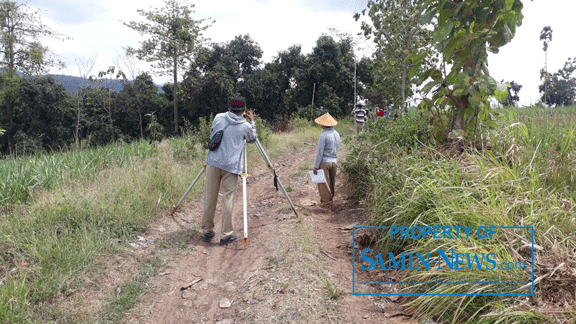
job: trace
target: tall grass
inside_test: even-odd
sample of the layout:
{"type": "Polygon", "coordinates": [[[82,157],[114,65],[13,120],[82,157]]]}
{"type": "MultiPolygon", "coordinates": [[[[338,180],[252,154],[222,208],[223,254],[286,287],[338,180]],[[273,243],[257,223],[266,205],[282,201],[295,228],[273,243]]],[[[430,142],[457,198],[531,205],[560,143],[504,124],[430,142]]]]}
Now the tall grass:
{"type": "MultiPolygon", "coordinates": [[[[123,254],[129,242],[144,231],[152,220],[170,210],[203,166],[206,153],[202,140],[194,137],[206,132],[206,122],[202,130],[157,144],[143,142],[126,145],[120,145],[76,152],[61,153],[0,161],[0,170],[3,180],[0,186],[0,196],[2,200],[0,207],[0,323],[63,322],[76,323],[110,321],[121,322],[124,313],[146,289],[146,283],[160,265],[158,261],[142,262],[142,269],[122,286],[121,292],[109,294],[111,302],[95,313],[78,315],[74,311],[59,309],[58,302],[80,295],[86,283],[85,278],[100,276],[113,255],[123,254]]],[[[306,125],[297,126],[295,133],[272,134],[263,123],[258,128],[262,143],[272,157],[302,149],[309,142],[317,140],[321,129],[306,125]]],[[[254,145],[249,145],[250,167],[263,161],[254,145]]],[[[189,194],[187,201],[200,198],[204,181],[200,181],[189,194]]]]}
{"type": "MultiPolygon", "coordinates": [[[[521,287],[507,285],[431,284],[402,287],[406,293],[443,294],[439,296],[422,296],[411,298],[407,305],[418,317],[434,319],[443,323],[533,323],[556,322],[550,310],[560,319],[569,319],[574,311],[574,290],[576,286],[576,275],[568,270],[576,268],[576,261],[572,256],[576,246],[574,173],[576,164],[574,133],[576,121],[576,109],[569,108],[542,114],[534,109],[505,111],[505,118],[500,121],[501,127],[483,134],[485,151],[481,152],[471,148],[458,159],[450,158],[418,135],[427,132],[426,124],[412,119],[413,129],[399,124],[386,124],[386,127],[372,129],[373,133],[358,137],[344,167],[351,180],[362,184],[355,184],[356,195],[366,200],[373,215],[371,226],[466,226],[475,229],[481,226],[533,226],[535,243],[539,249],[535,250],[534,278],[541,278],[536,284],[534,296],[522,299],[499,296],[456,296],[447,294],[495,294],[508,293],[521,287]],[[401,141],[392,139],[402,133],[404,137],[401,141]],[[561,299],[564,307],[557,306],[561,299]],[[561,265],[557,272],[552,270],[561,265]]],[[[438,258],[437,250],[477,253],[495,253],[499,262],[525,262],[526,269],[483,271],[440,271],[436,269],[407,271],[403,273],[406,277],[420,281],[473,279],[518,282],[530,282],[532,261],[527,245],[531,247],[531,231],[520,229],[499,229],[493,239],[480,239],[474,236],[469,239],[391,239],[388,235],[378,236],[378,248],[384,252],[432,253],[432,258],[438,258]]],[[[530,293],[530,289],[524,289],[515,293],[530,293]]]]}
{"type": "Polygon", "coordinates": [[[25,157],[0,159],[0,206],[4,205],[24,203],[28,201],[36,190],[51,189],[68,181],[78,181],[93,180],[100,170],[110,166],[117,166],[121,167],[135,159],[147,158],[156,153],[155,147],[144,141],[128,144],[110,145],[95,149],[48,154],[25,157]]]}
{"type": "MultiPolygon", "coordinates": [[[[10,164],[15,170],[3,169],[12,175],[11,180],[4,188],[27,186],[26,204],[13,205],[0,216],[0,315],[0,323],[19,323],[55,321],[60,315],[54,308],[41,305],[55,305],[61,298],[75,294],[85,283],[81,278],[98,272],[111,254],[119,253],[135,235],[141,233],[155,217],[165,211],[177,200],[204,164],[200,154],[192,154],[188,160],[183,161],[181,156],[175,159],[181,139],[174,142],[174,148],[169,144],[154,145],[143,143],[128,146],[110,147],[89,151],[58,154],[54,156],[38,156],[33,158],[4,161],[5,167],[10,164]],[[17,184],[17,170],[26,170],[26,182],[17,184]]],[[[15,202],[18,198],[5,191],[8,201],[15,202]]],[[[198,195],[202,187],[200,183],[189,196],[198,195]]]]}

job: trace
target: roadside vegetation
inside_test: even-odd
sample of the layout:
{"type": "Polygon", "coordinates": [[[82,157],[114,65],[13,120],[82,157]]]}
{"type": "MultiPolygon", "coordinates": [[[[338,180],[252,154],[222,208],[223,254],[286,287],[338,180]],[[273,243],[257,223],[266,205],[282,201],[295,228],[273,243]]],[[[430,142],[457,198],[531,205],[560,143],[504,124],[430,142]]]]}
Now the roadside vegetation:
{"type": "MultiPolygon", "coordinates": [[[[427,318],[442,323],[554,323],[573,320],[575,315],[576,262],[574,258],[576,225],[576,181],[574,174],[576,163],[574,130],[576,123],[576,106],[556,109],[529,108],[519,109],[501,109],[498,128],[482,130],[480,142],[472,143],[463,139],[454,139],[439,145],[433,142],[428,119],[416,117],[403,118],[395,122],[380,120],[370,126],[370,130],[353,140],[351,150],[343,167],[356,197],[365,201],[372,216],[368,223],[373,226],[473,226],[515,226],[534,227],[534,265],[531,256],[531,231],[526,229],[500,229],[493,239],[478,239],[475,235],[468,239],[392,239],[381,232],[373,233],[377,248],[382,253],[426,253],[442,249],[447,252],[496,253],[499,262],[523,263],[525,267],[512,270],[476,271],[439,271],[434,268],[397,272],[402,279],[426,280],[495,280],[514,282],[531,282],[534,267],[534,295],[517,298],[510,296],[420,296],[410,298],[405,305],[419,318],[427,318]]],[[[403,293],[456,294],[510,293],[530,294],[532,286],[427,284],[406,286],[403,293]]]]}
{"type": "MultiPolygon", "coordinates": [[[[130,246],[155,218],[166,213],[179,198],[203,165],[206,152],[202,145],[206,129],[200,126],[187,135],[157,143],[141,141],[130,144],[116,144],[99,148],[0,160],[0,173],[3,180],[0,186],[0,323],[22,323],[64,320],[68,322],[95,322],[98,318],[121,323],[123,314],[134,305],[140,295],[146,291],[146,282],[164,266],[157,258],[138,256],[138,269],[133,273],[124,273],[125,281],[116,292],[105,293],[108,302],[100,312],[82,314],[59,307],[63,302],[71,300],[85,287],[105,278],[107,268],[117,255],[129,254],[130,246]]],[[[257,120],[260,139],[269,156],[278,156],[315,142],[321,130],[305,120],[296,118],[287,124],[291,132],[273,133],[261,120],[257,120]]],[[[257,149],[250,144],[249,165],[264,163],[257,149]]],[[[187,197],[200,196],[203,186],[202,180],[187,197]]],[[[341,131],[350,134],[351,121],[342,121],[341,131]]]]}

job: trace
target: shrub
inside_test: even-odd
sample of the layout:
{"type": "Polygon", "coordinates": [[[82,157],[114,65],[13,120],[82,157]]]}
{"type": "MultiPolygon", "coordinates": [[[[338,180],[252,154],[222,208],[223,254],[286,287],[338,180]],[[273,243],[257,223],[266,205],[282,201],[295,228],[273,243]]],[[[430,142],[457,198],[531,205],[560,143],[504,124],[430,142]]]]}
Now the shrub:
{"type": "Polygon", "coordinates": [[[347,180],[353,189],[352,193],[352,197],[358,199],[369,198],[374,188],[373,183],[378,170],[387,167],[388,159],[388,155],[398,156],[402,156],[411,151],[415,146],[430,143],[430,139],[428,135],[428,125],[425,120],[415,117],[407,117],[392,121],[384,119],[377,120],[377,122],[369,124],[368,131],[363,133],[348,142],[351,146],[351,150],[346,159],[342,165],[342,170],[347,176],[347,180]]]}

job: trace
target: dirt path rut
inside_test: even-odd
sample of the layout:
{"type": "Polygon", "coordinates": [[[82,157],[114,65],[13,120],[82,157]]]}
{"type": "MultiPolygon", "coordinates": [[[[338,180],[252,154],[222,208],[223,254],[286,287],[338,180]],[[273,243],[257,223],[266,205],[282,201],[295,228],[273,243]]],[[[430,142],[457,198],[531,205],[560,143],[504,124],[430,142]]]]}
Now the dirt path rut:
{"type": "MultiPolygon", "coordinates": [[[[315,144],[309,144],[296,153],[272,159],[277,173],[299,211],[300,219],[296,219],[284,195],[273,187],[273,175],[261,159],[256,160],[247,184],[248,195],[249,247],[245,250],[241,239],[227,246],[219,246],[218,234],[213,243],[203,243],[199,229],[202,206],[201,199],[184,206],[174,219],[167,214],[151,227],[145,237],[182,242],[179,254],[165,253],[168,267],[152,279],[152,291],[144,296],[127,319],[131,323],[296,323],[300,322],[319,323],[411,323],[399,305],[400,298],[376,296],[358,296],[352,294],[352,226],[362,225],[362,212],[355,202],[346,200],[341,175],[337,177],[335,203],[326,209],[317,204],[319,197],[315,185],[310,182],[307,172],[312,165],[315,154],[315,144]],[[231,302],[228,308],[220,308],[220,302],[225,297],[231,302]]],[[[242,238],[242,189],[240,180],[235,205],[234,225],[238,236],[242,238]]],[[[219,200],[216,217],[216,232],[220,227],[221,203],[219,200]]],[[[365,287],[364,293],[374,293],[371,287],[365,287]]]]}

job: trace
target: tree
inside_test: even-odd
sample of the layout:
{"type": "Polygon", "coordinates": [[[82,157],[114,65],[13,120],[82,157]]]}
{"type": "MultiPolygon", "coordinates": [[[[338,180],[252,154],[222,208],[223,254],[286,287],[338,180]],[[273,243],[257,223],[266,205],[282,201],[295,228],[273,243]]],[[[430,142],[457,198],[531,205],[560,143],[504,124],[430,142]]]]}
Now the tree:
{"type": "MultiPolygon", "coordinates": [[[[124,84],[124,88],[121,93],[121,98],[123,110],[123,113],[126,117],[127,124],[133,125],[137,125],[138,135],[143,140],[145,137],[144,131],[146,127],[144,123],[144,115],[156,113],[158,109],[158,90],[151,76],[147,73],[142,73],[135,78],[134,82],[124,84]]],[[[161,131],[159,127],[157,131],[161,131]]],[[[126,125],[123,126],[127,129],[126,125]]]]}
{"type": "Polygon", "coordinates": [[[501,102],[505,100],[508,93],[506,85],[497,83],[489,74],[487,63],[488,52],[497,53],[500,47],[510,42],[522,20],[523,3],[519,0],[493,0],[473,1],[451,0],[429,0],[426,5],[426,12],[423,19],[424,23],[437,19],[433,37],[447,64],[451,64],[451,70],[446,76],[437,68],[432,68],[422,75],[421,80],[433,79],[423,87],[423,92],[427,93],[434,89],[432,98],[425,98],[420,105],[421,110],[430,111],[434,109],[451,112],[449,130],[455,130],[467,135],[476,130],[476,126],[479,121],[491,126],[496,126],[490,115],[491,110],[488,98],[493,95],[501,102]]]}
{"type": "MultiPolygon", "coordinates": [[[[217,69],[207,72],[198,78],[186,77],[182,84],[188,103],[186,107],[185,117],[189,120],[195,120],[200,117],[204,117],[221,112],[223,108],[227,107],[228,100],[235,94],[234,90],[235,86],[233,79],[221,69],[217,69]]],[[[219,65],[216,67],[223,67],[219,65]]]]}
{"type": "Polygon", "coordinates": [[[73,124],[74,116],[73,102],[72,102],[63,85],[58,85],[52,77],[38,77],[34,78],[19,78],[17,100],[14,106],[13,130],[15,141],[15,152],[28,154],[43,150],[57,150],[67,146],[73,139],[71,125],[73,124]]]}
{"type": "Polygon", "coordinates": [[[377,63],[375,67],[378,71],[379,79],[374,81],[388,89],[381,89],[383,96],[391,95],[400,99],[399,103],[401,107],[405,107],[406,99],[411,91],[412,85],[419,83],[417,76],[424,68],[428,64],[428,60],[421,59],[427,56],[432,60],[430,44],[431,40],[431,31],[421,23],[422,10],[425,0],[369,0],[366,9],[354,16],[357,21],[361,15],[367,15],[371,19],[372,25],[362,21],[362,28],[367,39],[373,38],[377,48],[375,55],[377,63]],[[409,60],[410,56],[421,57],[419,61],[409,60]],[[392,89],[398,89],[391,93],[392,89]]]}
{"type": "Polygon", "coordinates": [[[301,45],[292,45],[286,50],[279,52],[277,56],[273,58],[271,62],[265,65],[264,70],[269,72],[269,78],[264,79],[266,89],[264,94],[267,106],[260,107],[259,113],[261,117],[270,120],[278,120],[295,112],[297,107],[295,101],[297,82],[296,78],[302,71],[306,69],[305,57],[302,53],[301,45]]]}
{"type": "Polygon", "coordinates": [[[230,97],[239,93],[246,98],[250,109],[254,109],[255,99],[262,91],[261,84],[265,81],[256,79],[263,76],[259,68],[262,51],[258,44],[247,34],[242,36],[237,36],[231,41],[224,43],[214,43],[209,47],[205,47],[199,50],[197,55],[182,83],[184,96],[187,100],[183,104],[183,115],[189,120],[195,120],[200,117],[221,112],[225,107],[230,97]]]}
{"type": "Polygon", "coordinates": [[[203,48],[199,51],[196,59],[191,65],[188,77],[198,77],[208,72],[217,70],[228,75],[236,85],[247,75],[258,69],[263,52],[258,44],[247,34],[242,36],[237,36],[230,42],[221,44],[215,43],[211,44],[211,48],[203,48]]]}
{"type": "Polygon", "coordinates": [[[548,44],[552,39],[552,30],[550,26],[545,26],[540,34],[540,40],[543,41],[543,50],[545,54],[545,63],[544,67],[540,72],[540,79],[544,81],[544,98],[543,102],[547,102],[547,96],[548,92],[547,89],[547,85],[549,82],[551,76],[548,72],[547,65],[547,56],[548,44]]]}
{"type": "Polygon", "coordinates": [[[323,35],[318,38],[315,46],[310,54],[305,57],[303,69],[296,70],[295,79],[296,84],[293,93],[293,98],[300,107],[306,107],[311,104],[314,88],[314,107],[322,107],[333,116],[344,116],[349,114],[353,104],[352,99],[354,95],[354,58],[352,46],[352,37],[346,37],[336,42],[331,36],[323,35]]]}
{"type": "Polygon", "coordinates": [[[177,135],[179,131],[178,122],[178,74],[181,67],[192,60],[202,40],[201,35],[210,25],[202,25],[207,19],[196,20],[191,17],[194,5],[178,0],[164,0],[164,7],[150,11],[138,10],[139,14],[145,18],[148,22],[137,22],[123,23],[127,26],[137,31],[142,35],[148,35],[149,39],[141,43],[141,47],[137,49],[128,48],[128,53],[136,53],[139,59],[145,59],[149,62],[154,62],[153,67],[159,70],[161,75],[172,75],[173,81],[174,130],[177,135]]]}
{"type": "Polygon", "coordinates": [[[74,56],[75,63],[78,69],[79,76],[81,77],[80,89],[76,91],[73,95],[76,100],[76,122],[74,134],[75,141],[75,145],[76,149],[81,149],[80,133],[81,129],[81,121],[83,117],[83,108],[82,106],[86,88],[92,79],[90,75],[92,69],[97,59],[97,55],[93,55],[95,56],[83,57],[74,56]]]}
{"type": "Polygon", "coordinates": [[[133,82],[139,73],[139,71],[136,66],[138,60],[135,54],[125,49],[123,53],[116,53],[116,55],[113,59],[114,64],[118,70],[120,75],[123,76],[123,81],[128,81],[133,82]]]}
{"type": "MultiPolygon", "coordinates": [[[[64,39],[65,37],[52,31],[42,24],[39,12],[27,6],[16,1],[4,0],[0,3],[0,54],[2,54],[0,61],[1,74],[6,74],[10,77],[16,77],[17,71],[27,75],[38,75],[46,71],[47,67],[56,65],[63,66],[63,63],[55,59],[53,54],[38,41],[42,37],[52,37],[58,39],[64,39]]],[[[7,128],[7,136],[10,153],[14,151],[14,143],[12,126],[13,120],[13,108],[14,102],[10,100],[5,100],[5,116],[2,118],[7,128]]],[[[15,80],[13,84],[18,83],[15,80]]]]}
{"type": "Polygon", "coordinates": [[[508,95],[506,99],[503,104],[506,106],[515,107],[517,102],[519,101],[519,97],[518,94],[521,89],[523,86],[519,84],[514,81],[508,82],[504,82],[503,79],[501,83],[503,83],[507,85],[507,87],[508,95]]]}
{"type": "Polygon", "coordinates": [[[563,68],[558,70],[558,72],[554,73],[539,86],[539,92],[544,94],[540,97],[541,102],[549,106],[568,106],[574,104],[576,96],[576,78],[572,76],[573,73],[576,69],[576,58],[568,58],[563,68]]]}

